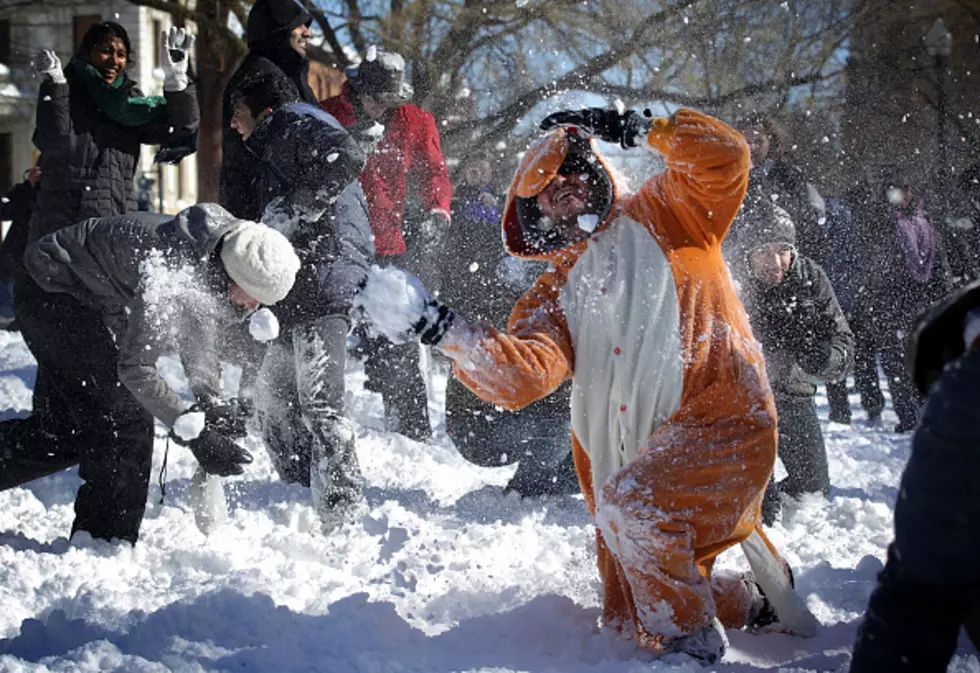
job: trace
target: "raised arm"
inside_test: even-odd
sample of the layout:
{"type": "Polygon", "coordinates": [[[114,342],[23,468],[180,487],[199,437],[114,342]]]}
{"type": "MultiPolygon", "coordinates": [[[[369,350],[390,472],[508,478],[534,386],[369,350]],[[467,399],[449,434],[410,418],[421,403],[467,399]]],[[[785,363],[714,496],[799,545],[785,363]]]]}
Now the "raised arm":
{"type": "Polygon", "coordinates": [[[750,163],[749,149],[743,135],[716,119],[692,109],[681,109],[668,118],[655,119],[646,138],[647,144],[664,155],[667,165],[666,170],[650,178],[627,204],[631,215],[639,221],[663,223],[674,245],[719,245],[726,234],[743,200],[747,186],[750,163]]]}
{"type": "Polygon", "coordinates": [[[73,140],[72,127],[70,112],[70,85],[66,82],[58,83],[46,78],[39,86],[35,128],[32,139],[35,146],[44,154],[57,155],[68,150],[73,140]]]}

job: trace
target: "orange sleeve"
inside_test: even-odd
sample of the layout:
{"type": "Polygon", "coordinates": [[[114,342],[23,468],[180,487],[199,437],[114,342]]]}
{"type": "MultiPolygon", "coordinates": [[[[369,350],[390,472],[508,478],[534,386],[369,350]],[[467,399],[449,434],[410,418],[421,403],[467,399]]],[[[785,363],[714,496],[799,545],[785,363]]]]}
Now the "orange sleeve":
{"type": "Polygon", "coordinates": [[[518,302],[511,313],[507,335],[485,324],[465,326],[463,334],[450,334],[440,349],[454,359],[454,375],[480,398],[510,410],[517,410],[552,393],[571,374],[573,359],[571,341],[566,322],[558,301],[559,286],[557,272],[547,272],[518,302]]]}
{"type": "Polygon", "coordinates": [[[716,119],[691,109],[681,109],[669,118],[657,119],[647,137],[648,144],[666,156],[667,169],[649,179],[627,205],[631,215],[639,221],[651,222],[662,221],[661,210],[670,210],[672,228],[680,230],[666,232],[676,237],[673,246],[695,245],[702,247],[720,244],[739,209],[747,187],[750,158],[748,146],[742,134],[716,119]]]}

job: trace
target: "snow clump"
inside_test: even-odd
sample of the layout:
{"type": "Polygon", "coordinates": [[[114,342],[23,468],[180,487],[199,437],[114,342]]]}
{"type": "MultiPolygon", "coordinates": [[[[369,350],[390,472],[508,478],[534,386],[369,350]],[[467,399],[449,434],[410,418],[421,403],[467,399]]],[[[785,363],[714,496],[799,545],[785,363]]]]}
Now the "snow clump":
{"type": "Polygon", "coordinates": [[[280,325],[274,313],[267,308],[263,307],[252,313],[249,319],[249,334],[256,340],[262,342],[272,341],[278,337],[280,333],[280,325]]]}

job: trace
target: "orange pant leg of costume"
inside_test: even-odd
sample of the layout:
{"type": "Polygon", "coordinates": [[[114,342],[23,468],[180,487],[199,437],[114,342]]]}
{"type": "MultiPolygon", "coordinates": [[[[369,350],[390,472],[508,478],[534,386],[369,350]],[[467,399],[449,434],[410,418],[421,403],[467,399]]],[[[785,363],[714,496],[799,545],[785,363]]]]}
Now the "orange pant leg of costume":
{"type": "Polygon", "coordinates": [[[761,500],[774,463],[772,436],[759,433],[722,439],[713,432],[711,442],[697,428],[666,424],[653,436],[645,452],[611,479],[595,502],[588,457],[576,440],[573,445],[583,489],[597,522],[598,562],[604,586],[604,619],[612,625],[632,620],[640,636],[674,636],[693,632],[717,615],[727,627],[743,627],[749,608],[749,597],[743,582],[721,576],[715,583],[708,579],[715,556],[743,540],[756,528],[761,500]]]}

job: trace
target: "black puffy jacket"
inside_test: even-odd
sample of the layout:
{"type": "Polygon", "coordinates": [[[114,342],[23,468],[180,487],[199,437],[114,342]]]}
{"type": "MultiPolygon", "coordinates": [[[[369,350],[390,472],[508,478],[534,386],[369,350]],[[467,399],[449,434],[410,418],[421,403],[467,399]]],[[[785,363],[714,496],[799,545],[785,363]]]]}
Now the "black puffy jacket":
{"type": "MultiPolygon", "coordinates": [[[[166,113],[150,123],[136,127],[124,126],[111,119],[95,105],[70,66],[65,69],[67,83],[59,85],[46,79],[39,87],[36,126],[33,137],[34,144],[41,152],[41,178],[30,230],[30,241],[88,218],[118,215],[137,210],[133,181],[142,145],[168,144],[191,135],[198,128],[199,112],[194,84],[179,92],[166,92],[166,113]]],[[[123,86],[132,98],[142,96],[134,81],[127,78],[123,86]]]]}
{"type": "Polygon", "coordinates": [[[366,202],[358,177],[367,160],[360,146],[334,117],[308,103],[295,103],[281,108],[258,125],[245,144],[253,163],[258,168],[254,191],[263,222],[283,232],[293,244],[303,264],[291,294],[272,308],[283,324],[289,325],[325,315],[346,314],[375,254],[366,202]]]}
{"type": "Polygon", "coordinates": [[[844,377],[853,363],[854,338],[825,273],[815,261],[795,253],[794,259],[782,283],[771,287],[753,279],[744,285],[743,298],[754,334],[763,347],[769,381],[774,394],[801,397],[813,396],[816,392],[816,381],[837,381],[844,377]]]}
{"type": "Polygon", "coordinates": [[[25,250],[24,264],[31,277],[46,292],[67,293],[99,312],[114,337],[119,351],[118,378],[150,413],[170,427],[185,406],[157,372],[156,361],[161,353],[175,350],[180,356],[195,396],[218,396],[220,371],[217,338],[238,318],[221,296],[220,267],[216,252],[221,238],[238,223],[229,213],[215,204],[198,204],[173,216],[139,212],[87,220],[39,239],[25,250]]]}
{"type": "Polygon", "coordinates": [[[255,183],[257,175],[252,157],[247,151],[239,133],[230,127],[234,109],[232,98],[234,94],[245,81],[270,76],[279,77],[293,88],[297,100],[313,104],[318,102],[308,83],[309,62],[289,45],[290,33],[293,29],[311,22],[312,16],[294,0],[258,0],[249,12],[247,24],[247,36],[249,52],[230,79],[223,93],[223,153],[220,177],[220,204],[237,217],[257,221],[261,213],[255,197],[255,183]]]}

